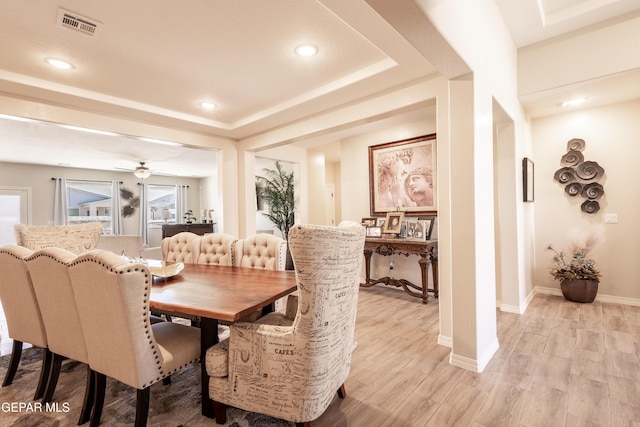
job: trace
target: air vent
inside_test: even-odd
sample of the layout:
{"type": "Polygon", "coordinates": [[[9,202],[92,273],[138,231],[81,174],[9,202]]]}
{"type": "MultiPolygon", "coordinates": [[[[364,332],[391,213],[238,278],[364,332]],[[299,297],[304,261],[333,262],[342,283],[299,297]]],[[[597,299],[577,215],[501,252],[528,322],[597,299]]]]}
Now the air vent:
{"type": "Polygon", "coordinates": [[[102,24],[89,18],[83,17],[68,11],[61,9],[59,9],[57,20],[57,27],[72,29],[87,35],[94,37],[98,35],[101,30],[102,24]]]}

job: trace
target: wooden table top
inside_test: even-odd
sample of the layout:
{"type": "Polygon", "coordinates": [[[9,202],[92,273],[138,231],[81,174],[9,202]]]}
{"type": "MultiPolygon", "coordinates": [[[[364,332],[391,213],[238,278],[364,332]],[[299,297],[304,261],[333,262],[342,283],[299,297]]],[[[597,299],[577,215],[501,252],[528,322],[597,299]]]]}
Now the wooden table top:
{"type": "Polygon", "coordinates": [[[168,279],[154,278],[150,300],[150,308],[220,320],[234,322],[245,316],[274,302],[278,299],[296,290],[295,271],[277,271],[236,267],[184,263],[184,269],[176,276],[168,279]]]}

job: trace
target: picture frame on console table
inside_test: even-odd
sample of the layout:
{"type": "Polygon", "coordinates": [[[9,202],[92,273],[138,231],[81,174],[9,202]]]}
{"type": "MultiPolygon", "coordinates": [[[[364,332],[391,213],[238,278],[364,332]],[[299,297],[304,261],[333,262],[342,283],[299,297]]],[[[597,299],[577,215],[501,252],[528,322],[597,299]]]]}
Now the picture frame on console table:
{"type": "Polygon", "coordinates": [[[419,137],[369,146],[369,168],[370,202],[371,216],[379,216],[389,212],[401,210],[408,215],[435,215],[437,211],[436,179],[437,175],[437,146],[436,133],[419,137]]]}
{"type": "Polygon", "coordinates": [[[436,216],[427,216],[425,217],[419,217],[418,222],[421,226],[424,240],[431,240],[432,233],[434,226],[436,216]]]}
{"type": "Polygon", "coordinates": [[[382,237],[382,228],[380,227],[375,226],[371,226],[366,228],[366,237],[382,237]]]}
{"type": "Polygon", "coordinates": [[[382,230],[384,234],[400,234],[402,230],[402,226],[404,218],[405,213],[396,211],[397,212],[388,212],[386,216],[385,223],[382,230]]]}

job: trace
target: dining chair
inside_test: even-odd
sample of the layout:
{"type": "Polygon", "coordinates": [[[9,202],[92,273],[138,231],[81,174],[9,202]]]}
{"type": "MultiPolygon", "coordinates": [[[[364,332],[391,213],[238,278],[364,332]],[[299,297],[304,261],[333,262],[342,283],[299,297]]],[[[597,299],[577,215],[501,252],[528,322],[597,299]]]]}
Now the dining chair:
{"type": "Polygon", "coordinates": [[[199,247],[196,253],[196,258],[194,262],[198,264],[209,264],[230,266],[234,265],[239,256],[237,252],[238,246],[238,238],[229,234],[221,233],[211,233],[203,236],[198,241],[199,247]]]}
{"type": "Polygon", "coordinates": [[[284,239],[271,234],[263,233],[248,236],[237,243],[239,255],[237,266],[253,268],[258,268],[270,270],[285,270],[287,243],[284,239]]]}
{"type": "Polygon", "coordinates": [[[337,227],[314,225],[296,225],[289,231],[289,243],[294,265],[299,294],[298,309],[293,320],[278,312],[269,313],[254,323],[238,323],[230,325],[230,337],[207,349],[205,361],[209,380],[209,397],[213,400],[216,422],[222,424],[226,422],[226,407],[230,406],[283,419],[303,426],[318,418],[330,404],[337,390],[339,397],[345,398],[344,383],[349,373],[352,353],[355,348],[354,334],[362,258],[366,230],[358,223],[346,222],[337,227]]]}
{"type": "Polygon", "coordinates": [[[174,262],[195,263],[194,250],[196,250],[198,245],[194,245],[193,241],[202,237],[192,232],[181,232],[172,236],[164,238],[161,242],[162,260],[168,262],[174,262]]]}
{"type": "MultiPolygon", "coordinates": [[[[281,271],[285,270],[286,264],[286,258],[287,244],[286,240],[272,234],[266,233],[253,234],[236,242],[236,251],[238,254],[238,262],[234,265],[242,267],[281,271]]],[[[282,297],[274,303],[274,307],[275,311],[282,311],[288,302],[288,297],[282,297]]],[[[258,318],[261,313],[250,315],[245,320],[254,320],[258,318]]]]}
{"type": "Polygon", "coordinates": [[[19,366],[23,347],[23,343],[29,343],[43,349],[39,381],[35,391],[34,400],[40,399],[44,394],[53,358],[49,349],[46,332],[35,293],[25,260],[33,251],[24,247],[15,245],[0,246],[0,298],[4,310],[9,336],[13,341],[12,353],[2,386],[8,386],[12,384],[19,366]]]}
{"type": "Polygon", "coordinates": [[[83,424],[89,421],[94,398],[95,384],[95,377],[89,365],[87,350],[69,274],[69,264],[77,257],[73,253],[61,248],[49,247],[37,251],[25,259],[30,274],[48,338],[49,348],[53,355],[53,361],[42,403],[48,403],[52,401],[60,373],[63,360],[70,359],[85,364],[87,368],[87,378],[83,403],[78,423],[83,424]]]}
{"type": "Polygon", "coordinates": [[[14,225],[16,241],[19,246],[23,246],[33,250],[37,250],[49,247],[57,247],[65,249],[75,254],[79,254],[96,248],[99,240],[102,234],[102,226],[100,222],[67,225],[30,225],[18,224],[14,225]]]}
{"type": "Polygon", "coordinates": [[[72,262],[69,269],[73,289],[85,339],[90,366],[96,373],[96,390],[94,408],[91,418],[91,426],[99,425],[104,402],[107,376],[137,389],[135,426],[146,426],[149,408],[150,386],[191,363],[196,362],[200,356],[200,329],[178,323],[164,322],[152,324],[149,319],[149,299],[152,283],[152,277],[146,265],[129,263],[110,251],[96,250],[81,255],[72,262]]]}

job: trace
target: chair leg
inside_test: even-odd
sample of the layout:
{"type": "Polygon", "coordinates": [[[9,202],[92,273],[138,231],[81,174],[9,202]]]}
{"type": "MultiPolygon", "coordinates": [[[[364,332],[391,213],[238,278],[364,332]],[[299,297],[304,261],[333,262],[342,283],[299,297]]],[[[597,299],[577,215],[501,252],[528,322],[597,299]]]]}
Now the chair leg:
{"type": "Polygon", "coordinates": [[[21,357],[23,345],[23,342],[15,340],[14,339],[13,344],[12,351],[9,366],[4,379],[2,386],[3,387],[11,385],[18,368],[21,357]]]}
{"type": "Polygon", "coordinates": [[[135,427],[146,427],[148,415],[149,407],[150,391],[150,387],[147,387],[141,390],[139,388],[137,391],[136,416],[135,423],[135,427]]]}
{"type": "Polygon", "coordinates": [[[215,418],[217,424],[225,424],[226,422],[226,411],[227,407],[224,403],[218,402],[214,400],[213,403],[215,418]]]}
{"type": "Polygon", "coordinates": [[[82,425],[90,420],[91,413],[95,396],[95,375],[93,370],[87,365],[87,376],[84,399],[82,408],[79,420],[77,425],[82,425]]]}
{"type": "Polygon", "coordinates": [[[43,398],[41,403],[47,403],[51,402],[57,383],[59,376],[61,368],[61,364],[64,357],[60,355],[54,353],[53,356],[52,366],[51,367],[49,377],[43,398]]]}
{"type": "Polygon", "coordinates": [[[337,391],[339,397],[343,399],[346,397],[346,390],[344,385],[343,383],[337,391]]]}
{"type": "Polygon", "coordinates": [[[99,373],[95,371],[92,371],[94,376],[95,386],[95,391],[94,404],[93,411],[91,415],[90,424],[91,427],[96,427],[100,424],[100,420],[104,404],[106,385],[106,375],[99,373]]]}
{"type": "Polygon", "coordinates": [[[43,356],[41,371],[39,380],[37,388],[35,393],[34,400],[41,399],[44,395],[51,369],[52,364],[53,354],[48,348],[43,348],[43,356]]]}

